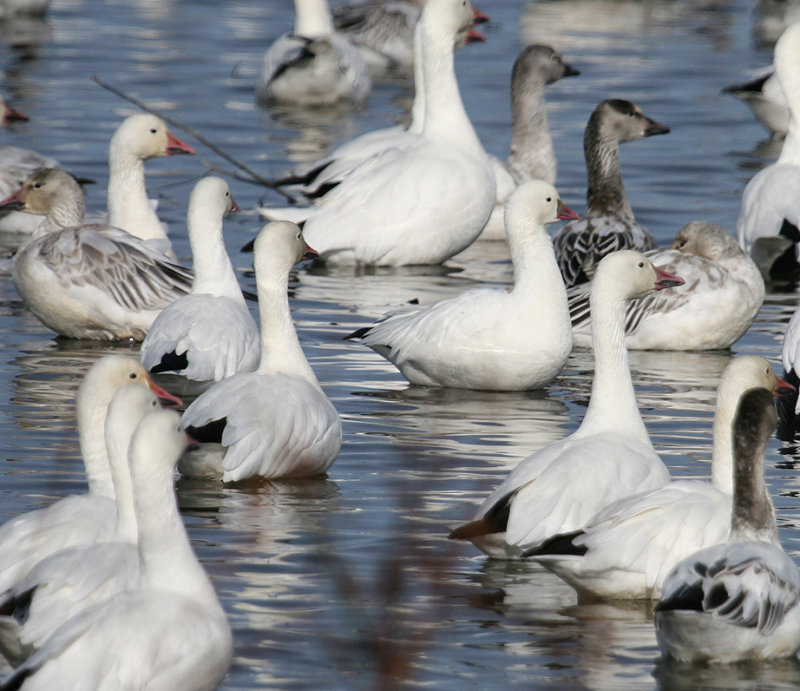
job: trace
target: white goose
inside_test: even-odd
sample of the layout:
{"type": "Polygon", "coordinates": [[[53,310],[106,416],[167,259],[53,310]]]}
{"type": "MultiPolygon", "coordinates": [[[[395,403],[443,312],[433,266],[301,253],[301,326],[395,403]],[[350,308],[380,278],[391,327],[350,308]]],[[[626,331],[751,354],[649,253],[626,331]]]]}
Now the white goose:
{"type": "Polygon", "coordinates": [[[231,630],[213,587],[193,552],[176,504],[173,481],[176,461],[188,443],[177,412],[168,410],[149,412],[136,429],[130,451],[141,569],[138,587],[81,612],[56,630],[46,643],[8,678],[0,688],[51,689],[141,689],[146,688],[208,690],[217,689],[226,673],[233,653],[231,630]]]}
{"type": "Polygon", "coordinates": [[[223,219],[226,214],[241,210],[232,197],[227,182],[215,176],[200,179],[193,189],[189,202],[188,229],[194,264],[194,278],[191,291],[172,302],[155,318],[141,346],[140,359],[150,372],[176,371],[190,379],[198,381],[218,381],[239,372],[253,371],[257,366],[260,356],[260,338],[259,331],[246,303],[225,246],[223,235],[223,219]]]}
{"type": "MultiPolygon", "coordinates": [[[[494,204],[495,184],[486,154],[463,107],[454,70],[453,53],[455,39],[464,19],[464,0],[428,0],[417,28],[421,32],[426,112],[422,132],[411,145],[402,149],[389,149],[367,161],[326,195],[310,210],[304,226],[304,235],[323,260],[332,263],[393,266],[442,263],[472,243],[483,228],[494,204]]],[[[269,210],[278,216],[281,210],[269,210]]]]}
{"type": "Polygon", "coordinates": [[[87,494],[71,495],[43,508],[20,515],[0,526],[0,592],[5,592],[26,575],[35,564],[52,553],[72,545],[110,539],[115,526],[116,505],[104,434],[104,427],[108,406],[118,390],[133,382],[152,389],[160,398],[178,403],[179,400],[154,384],[141,364],[136,359],[112,354],[99,360],[88,371],[78,388],[76,401],[77,423],[81,451],[89,490],[87,494]]]}
{"type": "Polygon", "coordinates": [[[564,225],[554,237],[555,252],[567,287],[591,280],[596,265],[603,256],[619,249],[637,249],[643,251],[654,249],[657,245],[651,235],[636,221],[624,188],[619,160],[619,144],[655,135],[669,133],[669,129],[648,117],[632,102],[620,99],[610,99],[602,102],[595,108],[586,126],[584,138],[584,153],[588,176],[587,211],[580,219],[564,225]]]}
{"type": "Polygon", "coordinates": [[[160,311],[178,297],[191,291],[192,272],[173,262],[146,242],[120,229],[105,225],[83,224],[84,206],[83,191],[71,175],[58,168],[40,170],[33,174],[21,189],[0,203],[0,207],[8,207],[45,215],[45,220],[13,257],[13,276],[15,285],[27,308],[49,328],[66,337],[99,340],[142,339],[160,311]]]}
{"type": "Polygon", "coordinates": [[[425,307],[411,307],[388,315],[372,326],[354,332],[347,338],[356,338],[395,364],[411,384],[493,390],[522,390],[542,387],[553,379],[563,367],[572,349],[571,331],[564,287],[545,225],[560,219],[578,218],[561,201],[555,188],[543,181],[533,180],[518,187],[507,203],[505,212],[509,246],[514,267],[514,283],[510,290],[494,288],[478,288],[425,307]]]}
{"type": "Polygon", "coordinates": [[[775,45],[774,56],[775,71],[786,98],[790,114],[788,131],[777,161],[758,172],[748,183],[743,193],[740,212],[737,223],[738,242],[754,259],[766,276],[779,277],[785,274],[797,275],[797,244],[800,240],[800,141],[800,21],[788,26],[775,45]]]}
{"type": "Polygon", "coordinates": [[[712,472],[711,483],[692,480],[675,480],[661,488],[632,495],[611,504],[590,520],[581,530],[549,540],[529,554],[576,589],[580,597],[592,599],[658,599],[665,576],[679,561],[700,549],[727,541],[730,531],[734,464],[732,444],[733,421],[740,399],[748,391],[761,386],[776,396],[790,391],[787,384],[776,377],[768,361],[758,356],[743,356],[732,360],[724,372],[718,388],[713,432],[712,472]]]}
{"type": "Polygon", "coordinates": [[[757,387],[744,395],[736,415],[733,438],[735,464],[733,506],[730,518],[730,537],[727,542],[695,552],[677,565],[666,577],[661,598],[655,608],[656,635],[662,652],[667,656],[690,662],[707,661],[724,663],[794,656],[800,648],[800,570],[780,546],[774,509],[764,479],[764,462],[767,443],[776,426],[777,417],[769,391],[757,387]]]}
{"type": "Polygon", "coordinates": [[[258,477],[268,478],[312,476],[324,474],[338,456],[342,439],[341,421],[336,410],[325,394],[304,355],[292,322],[287,294],[288,280],[290,269],[306,255],[308,248],[298,227],[290,222],[272,222],[263,228],[256,239],[254,260],[261,324],[261,360],[256,372],[236,374],[213,385],[196,399],[185,411],[183,419],[189,435],[201,442],[216,442],[223,446],[207,454],[189,453],[181,462],[180,469],[185,475],[221,478],[225,482],[258,477]]]}
{"type": "Polygon", "coordinates": [[[294,30],[277,38],[264,55],[256,85],[256,95],[261,101],[306,106],[328,106],[341,101],[361,103],[369,96],[371,84],[368,68],[359,50],[343,35],[335,31],[327,0],[294,0],[296,14],[294,30]]]}
{"type": "MultiPolygon", "coordinates": [[[[786,328],[782,350],[782,360],[784,376],[788,382],[796,387],[800,385],[800,308],[793,314],[786,328]]],[[[778,435],[780,439],[790,441],[794,439],[798,426],[797,420],[800,413],[800,397],[796,391],[793,395],[782,397],[777,403],[779,418],[778,435]]]]}
{"type": "Polygon", "coordinates": [[[108,224],[126,231],[132,235],[148,242],[153,248],[174,258],[165,227],[158,218],[153,203],[148,199],[145,180],[144,162],[152,158],[181,154],[195,154],[194,149],[173,135],[161,119],[148,113],[130,115],[122,122],[110,140],[108,157],[109,175],[107,194],[108,214],[108,224]]]}
{"type": "Polygon", "coordinates": [[[156,394],[144,387],[131,384],[119,389],[109,406],[105,426],[105,437],[116,502],[116,519],[114,533],[109,540],[71,546],[56,552],[38,563],[0,599],[0,611],[7,616],[0,616],[0,651],[16,667],[39,648],[56,628],[84,609],[135,586],[139,576],[138,540],[128,450],[135,428],[147,413],[160,407],[156,394]]]}
{"type": "MultiPolygon", "coordinates": [[[[694,221],[679,231],[670,249],[655,250],[647,253],[648,258],[661,269],[681,276],[685,282],[674,290],[647,296],[629,303],[626,314],[625,338],[628,349],[655,350],[707,350],[728,348],[744,335],[756,317],[764,299],[765,291],[764,281],[757,266],[726,230],[712,223],[694,221]]],[[[589,308],[590,284],[579,284],[568,291],[575,346],[591,347],[591,320],[589,308]]]]}
{"type": "Polygon", "coordinates": [[[564,62],[562,56],[548,45],[529,45],[519,54],[513,66],[511,82],[511,107],[512,117],[510,154],[506,162],[490,155],[489,159],[493,166],[496,182],[496,203],[491,216],[480,236],[480,240],[501,240],[506,237],[503,219],[503,208],[510,195],[520,183],[536,178],[555,185],[557,165],[547,114],[544,96],[544,87],[565,77],[578,75],[579,71],[564,62]]]}
{"type": "Polygon", "coordinates": [[[774,66],[769,66],[754,78],[744,83],[730,86],[723,89],[723,93],[730,93],[738,98],[748,106],[761,124],[776,138],[784,137],[788,131],[789,115],[786,99],[779,81],[775,74],[774,66]]]}
{"type": "MultiPolygon", "coordinates": [[[[404,148],[413,144],[421,133],[426,111],[421,34],[418,26],[414,31],[414,68],[415,94],[412,106],[410,124],[406,127],[401,125],[370,131],[340,145],[328,155],[275,182],[280,186],[292,185],[296,191],[311,200],[320,198],[337,185],[367,160],[391,148],[404,148]]],[[[469,1],[461,7],[461,24],[456,40],[456,47],[477,40],[484,40],[483,36],[471,30],[478,14],[469,1]]],[[[299,207],[294,209],[279,209],[280,217],[297,222],[304,220],[310,211],[306,208],[299,207]]],[[[273,211],[265,208],[260,211],[266,218],[272,218],[273,211]]]]}
{"type": "Polygon", "coordinates": [[[509,476],[479,507],[473,520],[451,531],[450,538],[468,539],[493,558],[518,558],[525,551],[558,534],[578,529],[600,510],[614,501],[635,492],[660,487],[669,482],[669,473],[653,448],[639,412],[632,384],[623,334],[623,324],[626,304],[629,299],[682,283],[682,279],[662,272],[651,264],[643,254],[629,249],[605,257],[598,266],[592,288],[595,370],[589,405],[580,427],[572,434],[535,452],[519,463],[509,476]]]}

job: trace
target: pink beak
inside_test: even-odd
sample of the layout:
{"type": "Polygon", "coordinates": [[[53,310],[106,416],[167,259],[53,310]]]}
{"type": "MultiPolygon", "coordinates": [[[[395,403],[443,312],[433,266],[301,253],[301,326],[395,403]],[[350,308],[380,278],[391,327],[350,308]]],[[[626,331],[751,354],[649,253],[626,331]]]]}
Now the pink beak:
{"type": "Polygon", "coordinates": [[[170,403],[177,407],[183,405],[182,399],[168,392],[164,389],[156,384],[152,379],[148,377],[148,383],[149,387],[158,398],[166,403],[170,403]]]}
{"type": "Polygon", "coordinates": [[[29,116],[9,106],[6,106],[6,111],[3,117],[4,125],[14,121],[29,121],[29,116]]]}
{"type": "Polygon", "coordinates": [[[178,138],[169,132],[167,132],[167,138],[168,138],[166,150],[166,155],[185,154],[194,154],[196,153],[195,149],[178,138]]]}
{"type": "Polygon", "coordinates": [[[679,286],[684,284],[684,280],[677,276],[668,273],[656,267],[654,267],[656,274],[656,280],[654,284],[654,289],[659,290],[671,287],[679,286]]]}
{"type": "Polygon", "coordinates": [[[315,258],[319,256],[319,254],[316,250],[311,247],[306,243],[306,246],[304,254],[303,259],[311,259],[315,258]]]}
{"type": "Polygon", "coordinates": [[[576,220],[581,217],[579,215],[568,207],[559,199],[557,207],[557,218],[561,220],[576,220]]]}
{"type": "Polygon", "coordinates": [[[776,386],[772,394],[776,397],[780,397],[788,395],[796,391],[796,388],[791,384],[780,378],[776,376],[776,386]]]}
{"type": "Polygon", "coordinates": [[[1,201],[0,202],[0,209],[15,210],[20,210],[25,208],[25,204],[23,196],[24,188],[20,188],[1,201]]]}

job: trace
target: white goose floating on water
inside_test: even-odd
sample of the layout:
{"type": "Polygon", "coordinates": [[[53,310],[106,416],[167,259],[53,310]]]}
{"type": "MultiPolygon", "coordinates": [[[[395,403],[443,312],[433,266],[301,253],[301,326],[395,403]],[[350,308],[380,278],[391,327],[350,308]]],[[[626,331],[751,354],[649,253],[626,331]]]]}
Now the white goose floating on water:
{"type": "Polygon", "coordinates": [[[563,226],[554,237],[555,253],[567,287],[591,280],[596,265],[603,256],[621,249],[651,250],[656,248],[655,241],[646,229],[637,222],[625,192],[619,160],[619,144],[669,132],[668,128],[646,116],[636,104],[622,99],[610,99],[602,102],[595,108],[585,128],[584,151],[588,177],[587,210],[581,218],[563,226]]]}
{"type": "MultiPolygon", "coordinates": [[[[399,125],[366,132],[338,146],[329,154],[292,172],[288,176],[273,182],[278,186],[291,186],[292,191],[300,194],[312,201],[322,197],[369,159],[389,149],[395,148],[402,149],[414,143],[421,132],[426,110],[421,36],[418,26],[414,31],[414,70],[415,94],[411,112],[411,120],[408,126],[399,125]]],[[[462,10],[462,23],[456,39],[456,47],[466,43],[485,40],[483,36],[469,29],[475,23],[476,12],[468,0],[462,10]]],[[[309,214],[309,207],[280,208],[281,218],[298,222],[304,220],[309,214]]],[[[267,218],[272,218],[272,212],[266,207],[259,211],[267,218]]]]}
{"type": "Polygon", "coordinates": [[[70,174],[58,168],[36,171],[19,191],[2,201],[0,205],[45,215],[45,220],[36,231],[19,249],[13,258],[13,276],[15,285],[27,308],[43,323],[58,334],[71,338],[99,340],[143,339],[157,314],[175,299],[191,290],[192,272],[173,262],[146,242],[116,227],[83,223],[85,204],[81,188],[70,174]]]}
{"type": "Polygon", "coordinates": [[[77,425],[81,451],[88,485],[88,493],[68,496],[44,508],[25,513],[0,525],[0,593],[6,592],[22,579],[35,564],[51,554],[72,545],[111,539],[115,527],[116,505],[104,431],[108,407],[117,391],[132,383],[151,388],[160,398],[180,404],[178,399],[154,384],[144,368],[136,359],[119,355],[109,355],[93,364],[79,385],[76,400],[77,425]]]}
{"type": "Polygon", "coordinates": [[[109,540],[71,546],[58,551],[39,562],[10,590],[0,598],[0,651],[16,667],[39,649],[58,626],[88,607],[136,586],[139,576],[138,537],[128,453],[130,442],[136,427],[146,414],[160,407],[156,394],[141,385],[129,384],[118,391],[109,406],[105,426],[105,437],[116,502],[116,518],[114,532],[109,540]]]}
{"type": "Polygon", "coordinates": [[[231,662],[233,645],[230,627],[212,585],[193,552],[177,506],[174,491],[174,468],[188,441],[176,411],[160,410],[148,413],[136,429],[130,451],[141,573],[137,587],[83,611],[58,628],[42,647],[0,685],[0,689],[23,688],[33,691],[47,689],[141,689],[145,688],[210,690],[218,688],[231,662]]]}
{"type": "Polygon", "coordinates": [[[277,38],[265,53],[256,84],[256,95],[260,101],[303,106],[329,106],[341,101],[348,101],[358,104],[366,100],[372,87],[367,65],[361,53],[346,36],[336,31],[327,0],[294,0],[296,14],[294,30],[277,38]]]}
{"type": "Polygon", "coordinates": [[[745,393],[736,414],[733,438],[735,463],[733,507],[730,517],[730,537],[727,542],[695,552],[674,567],[664,580],[662,596],[655,608],[655,627],[660,648],[666,656],[689,662],[701,661],[725,663],[795,656],[800,646],[800,570],[780,546],[774,509],[764,478],[766,444],[776,427],[777,417],[770,392],[760,387],[745,393]]]}
{"type": "Polygon", "coordinates": [[[496,203],[491,216],[478,239],[485,240],[502,240],[506,238],[503,216],[504,205],[516,187],[525,181],[536,179],[555,184],[557,171],[557,163],[548,120],[544,96],[545,86],[566,77],[579,75],[579,71],[564,62],[563,57],[550,46],[535,44],[526,47],[515,60],[511,80],[511,112],[512,116],[510,154],[505,162],[490,154],[489,159],[493,167],[496,181],[496,203]]]}
{"type": "Polygon", "coordinates": [[[682,279],[660,271],[640,252],[624,250],[605,257],[598,266],[592,289],[595,369],[590,402],[580,427],[572,434],[535,452],[520,462],[508,477],[480,506],[473,519],[452,531],[450,538],[468,539],[490,556],[500,558],[519,558],[525,550],[535,547],[555,535],[579,529],[596,513],[616,500],[634,493],[663,486],[669,481],[669,473],[653,448],[641,417],[633,388],[623,336],[623,326],[626,303],[632,298],[682,283],[682,279]]]}
{"type": "Polygon", "coordinates": [[[732,443],[733,421],[740,400],[747,391],[760,387],[775,395],[782,395],[790,390],[787,384],[776,377],[768,360],[757,356],[742,356],[732,360],[723,374],[718,388],[713,430],[712,473],[711,482],[696,480],[674,480],[663,487],[622,498],[604,509],[574,533],[557,536],[539,546],[529,554],[572,586],[583,599],[658,599],[666,574],[681,560],[700,549],[727,541],[730,533],[734,461],[732,443]]]}
{"type": "Polygon", "coordinates": [[[746,186],[742,195],[741,208],[737,223],[738,242],[753,258],[765,276],[779,278],[785,275],[796,276],[798,269],[798,244],[800,240],[800,151],[800,21],[788,26],[776,44],[774,52],[775,71],[786,98],[790,114],[788,131],[777,161],[756,173],[746,186]]]}
{"type": "Polygon", "coordinates": [[[503,288],[476,288],[456,297],[421,307],[410,306],[401,311],[389,314],[372,326],[354,332],[347,338],[356,338],[395,364],[412,384],[494,390],[522,390],[542,387],[553,379],[563,367],[572,349],[571,331],[564,287],[545,224],[578,217],[560,201],[556,188],[546,182],[535,180],[519,186],[508,201],[505,211],[508,239],[514,270],[514,282],[509,291],[503,288]]]}
{"type": "Polygon", "coordinates": [[[260,337],[258,327],[248,308],[225,246],[223,235],[223,219],[226,214],[241,210],[233,199],[226,181],[216,177],[208,177],[200,180],[194,187],[189,200],[188,229],[193,258],[194,278],[189,294],[177,298],[155,318],[141,346],[140,359],[150,373],[173,371],[195,381],[218,381],[239,372],[253,371],[257,366],[260,356],[260,337]]]}
{"type": "MultiPolygon", "coordinates": [[[[425,101],[425,117],[421,133],[409,147],[389,149],[367,161],[326,195],[310,210],[304,225],[304,235],[323,261],[339,264],[393,266],[442,263],[468,246],[478,237],[494,206],[495,182],[487,157],[461,101],[453,63],[454,40],[464,21],[463,0],[428,0],[417,28],[421,31],[425,101]]],[[[281,209],[261,209],[272,218],[280,218],[281,209]]]]}
{"type": "Polygon", "coordinates": [[[261,326],[261,360],[256,372],[237,374],[214,384],[190,404],[182,418],[190,435],[199,442],[210,442],[205,450],[192,451],[181,460],[180,469],[185,475],[218,478],[226,482],[260,478],[304,477],[324,474],[335,460],[341,447],[342,429],[338,413],[323,391],[301,348],[291,317],[287,294],[289,271],[307,254],[308,248],[298,227],[293,223],[282,221],[266,224],[256,239],[254,260],[261,326]]]}
{"type": "MultiPolygon", "coordinates": [[[[671,248],[651,251],[645,254],[659,268],[682,277],[685,283],[671,291],[657,293],[630,302],[626,310],[625,338],[628,349],[653,350],[712,350],[729,348],[745,334],[759,312],[765,296],[765,285],[758,267],[724,228],[708,222],[693,221],[678,232],[671,248]]],[[[590,284],[580,284],[567,291],[575,346],[591,347],[590,284]]]]}

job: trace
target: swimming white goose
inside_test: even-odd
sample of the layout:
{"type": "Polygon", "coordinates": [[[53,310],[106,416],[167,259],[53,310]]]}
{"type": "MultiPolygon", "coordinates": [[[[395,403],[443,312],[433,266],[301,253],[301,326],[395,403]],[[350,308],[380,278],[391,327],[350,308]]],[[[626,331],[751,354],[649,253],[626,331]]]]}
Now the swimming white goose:
{"type": "MultiPolygon", "coordinates": [[[[291,185],[293,190],[310,200],[318,199],[326,194],[367,160],[391,148],[404,148],[414,143],[421,132],[426,110],[421,36],[418,26],[414,31],[414,68],[415,94],[411,112],[411,120],[408,126],[399,125],[367,132],[340,145],[328,155],[311,163],[274,183],[281,186],[291,185]]],[[[468,0],[462,7],[460,28],[456,38],[456,47],[474,41],[485,39],[471,29],[478,14],[468,0]]],[[[293,210],[296,215],[291,215],[291,209],[281,209],[279,214],[287,220],[303,221],[310,211],[301,207],[293,210]]],[[[272,211],[263,208],[262,215],[271,219],[272,211]]]]}
{"type": "Polygon", "coordinates": [[[179,296],[187,294],[191,290],[192,272],[173,262],[146,242],[120,229],[105,225],[82,224],[84,209],[83,191],[69,173],[59,168],[36,171],[19,191],[0,202],[0,209],[4,206],[45,215],[45,221],[15,254],[13,262],[14,283],[27,308],[49,328],[66,337],[98,340],[143,339],[157,314],[179,296]]]}
{"type": "Polygon", "coordinates": [[[779,544],[774,507],[764,480],[764,463],[767,443],[776,426],[777,417],[770,392],[758,387],[744,394],[734,421],[734,455],[735,461],[733,507],[730,519],[730,538],[726,543],[706,548],[688,556],[669,573],[663,585],[663,594],[655,609],[656,636],[663,654],[684,661],[707,661],[725,663],[754,659],[766,659],[794,656],[800,647],[800,570],[779,544]]]}
{"type": "Polygon", "coordinates": [[[503,209],[506,201],[517,185],[527,180],[538,179],[555,184],[557,168],[556,159],[548,121],[544,96],[544,87],[565,77],[578,75],[579,71],[564,62],[562,56],[549,46],[536,44],[526,47],[518,56],[513,66],[511,82],[511,109],[512,115],[510,155],[505,162],[490,154],[496,181],[496,201],[494,209],[479,239],[486,240],[501,240],[506,238],[503,217],[503,209]]]}
{"type": "Polygon", "coordinates": [[[777,161],[755,174],[744,189],[737,225],[737,234],[740,245],[753,256],[765,276],[779,278],[784,275],[797,275],[797,244],[800,240],[800,111],[800,21],[788,26],[775,45],[774,56],[775,71],[786,98],[790,114],[788,131],[777,161]]]}
{"type": "Polygon", "coordinates": [[[542,387],[553,379],[563,367],[572,349],[571,331],[564,287],[545,225],[560,219],[578,218],[561,201],[555,188],[544,181],[534,180],[517,187],[508,202],[505,211],[509,245],[514,269],[514,282],[509,291],[503,288],[476,288],[456,297],[421,307],[411,307],[389,314],[372,326],[354,332],[347,338],[356,338],[395,364],[411,384],[493,390],[522,390],[542,387]]]}
{"type": "Polygon", "coordinates": [[[581,530],[549,540],[535,549],[531,555],[575,588],[581,598],[596,599],[658,599],[665,576],[679,561],[700,549],[727,541],[730,531],[734,464],[732,444],[733,419],[741,398],[748,391],[760,386],[774,395],[782,395],[790,390],[787,384],[776,377],[768,361],[758,356],[742,356],[732,360],[723,374],[718,389],[713,431],[712,473],[711,482],[695,480],[674,480],[661,488],[632,495],[611,504],[590,520],[581,530]]]}
{"type": "Polygon", "coordinates": [[[104,434],[104,427],[108,407],[117,391],[128,384],[134,383],[150,388],[161,398],[180,404],[178,399],[154,384],[143,367],[136,359],[118,355],[110,355],[99,360],[91,366],[78,388],[76,400],[77,424],[81,449],[89,491],[85,494],[67,496],[44,508],[25,513],[0,525],[0,593],[5,592],[26,575],[35,564],[52,553],[72,545],[108,539],[112,536],[115,525],[116,505],[104,434]]]}
{"type": "Polygon", "coordinates": [[[651,264],[643,254],[630,250],[622,250],[605,257],[598,266],[592,289],[595,369],[590,402],[580,427],[572,434],[535,452],[524,459],[476,511],[474,518],[451,532],[450,538],[468,539],[493,558],[518,558],[525,551],[558,534],[578,529],[600,510],[614,501],[635,492],[660,487],[669,482],[669,473],[653,448],[640,415],[633,388],[623,336],[623,325],[626,302],[632,298],[682,283],[682,279],[662,272],[651,264]]]}
{"type": "Polygon", "coordinates": [[[307,253],[308,248],[298,227],[290,222],[272,222],[263,228],[256,239],[254,260],[261,326],[261,360],[256,372],[237,374],[216,383],[194,400],[184,413],[183,420],[189,434],[199,442],[214,442],[222,446],[205,454],[190,452],[181,462],[180,469],[185,475],[219,477],[225,482],[243,480],[254,477],[273,478],[323,475],[335,460],[341,447],[342,429],[337,411],[322,390],[302,350],[292,322],[287,294],[289,272],[307,253]]]}
{"type": "Polygon", "coordinates": [[[108,225],[127,231],[132,235],[146,241],[159,251],[173,258],[171,246],[165,227],[158,218],[153,203],[148,199],[145,180],[144,162],[152,158],[181,154],[195,154],[194,149],[173,135],[161,119],[148,113],[130,115],[121,123],[110,140],[108,157],[109,175],[107,194],[108,214],[108,225]]]}
{"type": "Polygon", "coordinates": [[[361,103],[368,97],[371,86],[369,71],[361,52],[343,35],[335,30],[327,0],[294,0],[296,14],[294,30],[277,38],[265,53],[256,84],[256,96],[260,101],[305,106],[327,106],[342,101],[361,103]]]}
{"type": "Polygon", "coordinates": [[[723,89],[723,93],[730,93],[738,98],[748,106],[761,124],[776,138],[784,137],[788,131],[789,115],[786,99],[778,79],[775,75],[774,67],[770,66],[752,79],[744,83],[730,86],[723,89]]]}
{"type": "Polygon", "coordinates": [[[160,407],[156,394],[144,387],[130,383],[118,391],[109,406],[105,426],[105,437],[116,502],[116,517],[114,533],[109,540],[71,546],[51,554],[38,563],[0,599],[0,651],[16,667],[39,648],[56,628],[84,609],[135,586],[139,576],[138,540],[128,450],[135,428],[147,413],[160,407]]]}
{"type": "Polygon", "coordinates": [[[620,249],[637,249],[643,251],[654,249],[657,245],[651,235],[636,221],[624,188],[619,160],[619,144],[655,135],[669,133],[669,129],[648,117],[632,102],[620,99],[610,99],[602,102],[595,108],[586,126],[584,137],[584,153],[588,176],[587,210],[580,219],[564,225],[554,237],[555,253],[567,287],[591,280],[597,262],[605,255],[620,249]]]}
{"type": "MultiPolygon", "coordinates": [[[[422,40],[425,102],[425,116],[422,132],[411,145],[402,149],[389,149],[367,161],[310,208],[304,227],[304,235],[323,260],[331,263],[392,266],[442,263],[472,243],[483,228],[494,204],[495,186],[487,156],[463,107],[454,70],[453,53],[455,38],[464,20],[464,0],[428,0],[418,25],[422,40]]],[[[274,217],[280,217],[280,209],[262,210],[274,217]]]]}
{"type": "Polygon", "coordinates": [[[206,177],[197,182],[190,196],[188,220],[188,229],[193,258],[194,280],[189,294],[178,298],[170,304],[155,318],[141,346],[140,360],[151,373],[173,371],[195,381],[218,381],[239,372],[253,371],[257,366],[260,356],[260,338],[259,331],[246,303],[225,246],[223,235],[223,218],[227,213],[241,210],[233,199],[226,181],[216,177],[206,177]]]}
{"type": "MultiPolygon", "coordinates": [[[[764,282],[758,267],[726,230],[712,223],[693,221],[680,230],[670,248],[648,252],[647,256],[659,268],[681,276],[685,282],[674,290],[647,296],[629,303],[626,314],[625,331],[626,346],[630,349],[653,350],[707,350],[728,348],[741,338],[753,322],[764,300],[765,290],[764,282]]],[[[590,284],[579,284],[568,291],[574,343],[579,347],[591,347],[591,320],[589,308],[590,284]]]]}
{"type": "Polygon", "coordinates": [[[46,643],[8,678],[0,688],[51,689],[134,689],[149,688],[207,690],[216,689],[226,673],[232,657],[232,637],[230,627],[212,585],[193,552],[176,504],[173,479],[176,462],[188,442],[176,411],[159,410],[148,413],[136,429],[130,451],[141,569],[141,575],[137,587],[81,612],[56,630],[46,643]]]}

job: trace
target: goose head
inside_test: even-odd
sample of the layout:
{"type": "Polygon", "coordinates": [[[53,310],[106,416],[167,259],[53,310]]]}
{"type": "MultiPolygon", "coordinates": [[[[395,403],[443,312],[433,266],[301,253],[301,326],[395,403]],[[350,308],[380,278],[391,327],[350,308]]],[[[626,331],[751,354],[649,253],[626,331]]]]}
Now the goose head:
{"type": "Polygon", "coordinates": [[[129,452],[132,474],[143,482],[149,480],[151,471],[170,472],[174,469],[180,457],[191,444],[191,440],[185,432],[180,414],[173,410],[159,409],[147,413],[137,426],[132,438],[129,452]]]}
{"type": "MultiPolygon", "coordinates": [[[[0,202],[0,208],[18,210],[34,214],[47,216],[54,210],[79,206],[81,210],[81,218],[84,207],[84,191],[76,179],[68,172],[59,168],[41,168],[30,175],[19,189],[0,202]]],[[[78,218],[77,223],[82,219],[78,218]]]]}
{"type": "Polygon", "coordinates": [[[731,254],[738,253],[739,246],[735,239],[722,227],[710,222],[694,221],[681,228],[672,244],[673,248],[685,253],[692,254],[714,261],[731,254]]]}
{"type": "Polygon", "coordinates": [[[231,193],[227,182],[219,177],[209,176],[200,179],[195,185],[190,195],[189,207],[202,210],[203,214],[219,220],[229,213],[241,211],[241,207],[236,203],[231,193]]]}
{"type": "Polygon", "coordinates": [[[527,47],[522,51],[515,61],[512,73],[512,87],[524,89],[528,81],[550,84],[565,77],[580,75],[579,71],[564,62],[562,56],[550,46],[538,44],[534,44],[527,47]]]}
{"type": "Polygon", "coordinates": [[[725,369],[720,380],[717,393],[717,407],[724,406],[731,401],[738,401],[742,393],[752,388],[764,388],[774,396],[780,396],[787,395],[796,389],[792,385],[777,377],[771,364],[764,357],[751,355],[742,355],[731,360],[725,369]]]}
{"type": "Polygon", "coordinates": [[[254,245],[254,261],[257,275],[269,275],[273,273],[286,272],[303,259],[317,256],[316,251],[309,247],[303,237],[302,232],[297,224],[287,221],[274,221],[265,225],[256,237],[254,245]]]}
{"type": "Polygon", "coordinates": [[[800,22],[794,22],[785,29],[775,45],[774,56],[775,70],[793,116],[796,120],[800,113],[795,112],[800,98],[800,22]]]}
{"type": "Polygon", "coordinates": [[[470,0],[428,0],[425,4],[420,19],[425,27],[435,27],[443,32],[454,37],[461,36],[466,37],[474,23],[476,15],[470,0]]]}
{"type": "Polygon", "coordinates": [[[555,188],[547,182],[540,180],[532,180],[519,185],[508,199],[504,210],[507,228],[524,227],[531,222],[543,225],[549,224],[560,220],[574,220],[579,218],[578,214],[565,205],[555,188]]]}
{"type": "Polygon", "coordinates": [[[646,137],[671,132],[668,128],[645,115],[639,106],[630,101],[622,99],[609,99],[601,102],[594,110],[587,126],[587,134],[596,132],[600,139],[607,140],[615,140],[620,143],[632,141],[646,137]]]}
{"type": "Polygon", "coordinates": [[[102,405],[104,413],[117,391],[123,387],[132,384],[136,384],[148,388],[160,399],[171,404],[182,405],[181,399],[169,393],[154,382],[142,364],[136,359],[120,355],[109,355],[98,360],[90,367],[78,388],[77,400],[79,405],[86,399],[102,405]]]}
{"type": "Polygon", "coordinates": [[[175,136],[169,131],[164,121],[154,115],[147,113],[133,114],[124,120],[112,137],[109,149],[110,155],[117,153],[132,156],[140,160],[146,160],[152,158],[178,154],[194,154],[195,150],[175,136]]]}
{"type": "Polygon", "coordinates": [[[642,297],[658,290],[683,285],[684,279],[668,273],[654,266],[650,260],[642,253],[634,250],[620,250],[604,257],[598,265],[592,283],[592,295],[598,293],[622,300],[642,297]]]}

